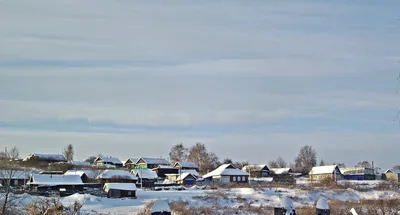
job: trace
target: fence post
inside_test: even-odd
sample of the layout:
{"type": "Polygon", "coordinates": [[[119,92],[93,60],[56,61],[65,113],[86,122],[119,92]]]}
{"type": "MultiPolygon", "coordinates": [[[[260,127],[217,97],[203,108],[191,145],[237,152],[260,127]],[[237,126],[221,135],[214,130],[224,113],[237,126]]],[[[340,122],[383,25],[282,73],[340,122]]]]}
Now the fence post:
{"type": "Polygon", "coordinates": [[[328,202],[324,197],[322,197],[317,201],[316,210],[316,215],[330,215],[330,210],[328,202]]]}

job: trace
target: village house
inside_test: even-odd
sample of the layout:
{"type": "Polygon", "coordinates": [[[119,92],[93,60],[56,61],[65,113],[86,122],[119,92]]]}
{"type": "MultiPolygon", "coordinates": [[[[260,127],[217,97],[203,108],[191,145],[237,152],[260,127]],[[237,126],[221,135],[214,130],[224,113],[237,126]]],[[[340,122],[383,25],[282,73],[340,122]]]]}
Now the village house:
{"type": "Polygon", "coordinates": [[[69,170],[65,172],[64,175],[78,175],[81,179],[83,183],[92,183],[94,180],[95,179],[94,172],[90,170],[69,170]]]}
{"type": "Polygon", "coordinates": [[[199,171],[199,167],[194,163],[190,162],[176,162],[173,166],[173,167],[183,170],[194,170],[198,172],[199,171]]]}
{"type": "Polygon", "coordinates": [[[196,170],[192,169],[186,169],[184,170],[179,170],[180,175],[181,174],[185,173],[189,173],[191,174],[198,179],[199,177],[200,179],[200,175],[196,170]]]}
{"type": "Polygon", "coordinates": [[[87,166],[85,167],[90,166],[91,166],[90,162],[80,161],[70,161],[71,164],[75,166],[87,166]]]}
{"type": "Polygon", "coordinates": [[[124,167],[126,167],[130,169],[133,169],[135,167],[136,163],[138,160],[137,158],[129,158],[123,162],[124,167]]]}
{"type": "Polygon", "coordinates": [[[183,185],[195,185],[196,183],[197,177],[193,175],[189,172],[185,173],[177,174],[166,174],[167,178],[165,179],[169,182],[175,183],[183,185]]]}
{"type": "Polygon", "coordinates": [[[137,189],[135,184],[133,183],[105,183],[103,189],[106,194],[107,192],[107,197],[110,198],[136,198],[136,191],[137,189]]]}
{"type": "Polygon", "coordinates": [[[99,167],[119,168],[123,167],[123,165],[120,159],[114,157],[108,156],[109,157],[103,156],[99,156],[94,160],[94,164],[99,167]]]}
{"type": "Polygon", "coordinates": [[[48,154],[32,153],[23,159],[23,161],[27,162],[28,161],[37,161],[54,162],[67,162],[66,158],[61,154],[48,154]]]}
{"type": "Polygon", "coordinates": [[[390,169],[386,170],[383,174],[383,179],[390,181],[396,182],[400,182],[400,170],[396,169],[390,169]]]}
{"type": "Polygon", "coordinates": [[[7,184],[9,179],[9,186],[14,187],[19,187],[24,185],[29,181],[31,172],[30,171],[16,170],[0,170],[0,175],[1,185],[3,186],[7,184]]]}
{"type": "Polygon", "coordinates": [[[203,176],[204,180],[222,183],[231,183],[229,182],[238,183],[248,183],[248,179],[249,175],[248,173],[237,168],[231,164],[224,164],[212,171],[203,176]]]}
{"type": "Polygon", "coordinates": [[[348,180],[375,180],[375,172],[373,168],[359,167],[356,167],[352,168],[340,168],[340,171],[343,175],[343,179],[348,180]]]}
{"type": "Polygon", "coordinates": [[[270,174],[277,175],[287,175],[292,173],[292,169],[290,168],[271,168],[270,170],[270,174]]]}
{"type": "Polygon", "coordinates": [[[60,189],[64,189],[68,191],[83,191],[83,186],[84,184],[81,179],[78,175],[53,175],[37,174],[33,174],[30,178],[29,182],[27,183],[32,191],[50,191],[48,190],[56,191],[60,191],[60,189]]]}
{"type": "Polygon", "coordinates": [[[167,160],[160,158],[154,158],[142,157],[138,159],[136,163],[137,166],[141,166],[143,168],[153,169],[159,167],[157,166],[164,165],[169,166],[169,162],[167,160]]]}
{"type": "Polygon", "coordinates": [[[257,178],[268,177],[270,172],[269,167],[268,169],[267,165],[261,164],[259,165],[248,165],[243,167],[242,170],[248,173],[249,173],[250,177],[253,178],[257,178]]]}
{"type": "Polygon", "coordinates": [[[136,183],[137,181],[137,177],[136,177],[126,170],[113,170],[107,169],[97,177],[101,184],[110,183],[136,183]]]}
{"type": "Polygon", "coordinates": [[[164,179],[166,178],[166,174],[177,174],[179,173],[179,169],[171,166],[165,165],[159,165],[158,167],[153,169],[157,174],[160,179],[164,179]]]}
{"type": "Polygon", "coordinates": [[[135,169],[131,171],[131,174],[138,178],[138,179],[137,183],[140,184],[139,183],[144,187],[150,187],[154,186],[155,182],[156,182],[158,177],[157,173],[153,170],[147,169],[135,169]]]}
{"type": "Polygon", "coordinates": [[[311,171],[309,173],[309,177],[310,181],[320,181],[329,179],[333,181],[343,180],[343,176],[340,170],[337,165],[330,165],[328,166],[321,166],[313,167],[311,171]]]}

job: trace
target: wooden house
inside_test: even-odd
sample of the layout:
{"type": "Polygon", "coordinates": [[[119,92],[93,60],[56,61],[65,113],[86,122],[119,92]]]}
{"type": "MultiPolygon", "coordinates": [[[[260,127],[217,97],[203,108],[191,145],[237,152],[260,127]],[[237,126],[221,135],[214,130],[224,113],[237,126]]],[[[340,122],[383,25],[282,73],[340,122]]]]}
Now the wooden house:
{"type": "Polygon", "coordinates": [[[234,165],[230,164],[224,164],[219,167],[211,172],[210,172],[203,176],[204,179],[210,181],[221,183],[248,183],[249,174],[248,173],[237,168],[234,165]]]}
{"type": "Polygon", "coordinates": [[[47,154],[37,153],[33,153],[27,156],[27,157],[22,160],[26,162],[33,161],[33,162],[37,161],[42,161],[51,163],[52,162],[67,162],[66,158],[61,154],[47,154]]]}
{"type": "Polygon", "coordinates": [[[199,171],[199,167],[194,163],[190,162],[176,162],[173,166],[173,167],[183,170],[196,170],[197,172],[199,171]]]}
{"type": "Polygon", "coordinates": [[[387,181],[400,182],[400,170],[396,169],[389,169],[387,170],[383,173],[384,179],[389,180],[387,181]]]}
{"type": "Polygon", "coordinates": [[[136,163],[138,160],[137,158],[129,158],[123,162],[124,166],[130,169],[133,169],[135,167],[136,163]]]}
{"type": "Polygon", "coordinates": [[[133,169],[135,170],[131,170],[131,174],[138,178],[137,184],[138,183],[139,185],[139,183],[144,187],[150,187],[154,186],[155,182],[156,182],[158,177],[157,173],[153,170],[147,169],[133,169]]]}
{"type": "Polygon", "coordinates": [[[375,172],[373,168],[357,167],[353,167],[355,168],[340,168],[340,170],[343,175],[343,179],[348,180],[375,180],[375,172]]]}
{"type": "Polygon", "coordinates": [[[271,168],[270,170],[270,174],[275,175],[288,175],[292,173],[292,169],[290,168],[271,168]]]}
{"type": "Polygon", "coordinates": [[[110,183],[136,183],[137,181],[137,177],[131,174],[129,171],[125,170],[113,170],[107,169],[97,177],[101,184],[110,183]]]}
{"type": "Polygon", "coordinates": [[[27,183],[32,191],[50,191],[48,190],[59,191],[60,189],[64,189],[68,191],[83,191],[83,186],[84,184],[81,179],[78,175],[53,175],[37,174],[33,174],[30,178],[29,182],[27,183]]]}
{"type": "Polygon", "coordinates": [[[153,169],[157,174],[159,178],[164,179],[166,178],[166,174],[177,174],[179,173],[179,169],[171,166],[163,165],[158,165],[160,166],[156,166],[158,167],[153,169]]]}
{"type": "Polygon", "coordinates": [[[113,157],[99,156],[94,160],[94,164],[99,167],[106,167],[115,168],[119,168],[123,167],[123,165],[120,159],[113,157]]]}
{"type": "Polygon", "coordinates": [[[337,165],[330,165],[328,166],[321,166],[313,167],[311,171],[309,173],[309,177],[310,181],[320,181],[328,179],[335,181],[342,180],[343,178],[343,176],[340,170],[337,165]]]}
{"type": "Polygon", "coordinates": [[[169,174],[165,175],[168,177],[166,179],[170,182],[183,185],[195,185],[196,183],[197,177],[193,175],[189,172],[185,173],[177,174],[169,174]]]}
{"type": "Polygon", "coordinates": [[[1,185],[5,186],[3,185],[9,184],[9,186],[14,187],[19,187],[24,185],[29,181],[31,172],[30,171],[16,170],[0,170],[0,177],[1,185]]]}
{"type": "Polygon", "coordinates": [[[81,179],[83,183],[90,183],[94,181],[95,179],[94,172],[90,170],[69,170],[65,172],[64,175],[78,175],[81,179]]]}
{"type": "Polygon", "coordinates": [[[105,193],[106,191],[108,199],[109,198],[136,198],[136,191],[137,189],[135,184],[133,183],[105,183],[103,189],[105,193]]]}
{"type": "Polygon", "coordinates": [[[152,169],[156,168],[161,165],[162,166],[169,166],[169,162],[167,160],[160,158],[156,158],[142,157],[138,159],[136,163],[137,166],[141,166],[143,168],[152,169]]]}
{"type": "Polygon", "coordinates": [[[267,165],[262,164],[260,165],[248,165],[243,167],[242,170],[248,173],[249,173],[250,177],[253,178],[257,178],[268,177],[270,172],[269,167],[268,169],[267,165]]]}

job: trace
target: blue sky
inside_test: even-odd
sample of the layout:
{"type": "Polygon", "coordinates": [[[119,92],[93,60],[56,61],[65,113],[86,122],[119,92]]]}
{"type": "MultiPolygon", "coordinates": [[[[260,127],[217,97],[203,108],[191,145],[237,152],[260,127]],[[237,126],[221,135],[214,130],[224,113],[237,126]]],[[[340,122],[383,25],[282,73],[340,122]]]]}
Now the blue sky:
{"type": "Polygon", "coordinates": [[[75,144],[77,160],[101,153],[125,158],[143,156],[167,156],[169,148],[174,144],[182,142],[189,146],[202,141],[222,158],[230,157],[236,160],[247,160],[253,163],[265,163],[280,156],[291,162],[302,145],[310,144],[317,150],[318,156],[328,162],[341,161],[351,166],[361,160],[371,160],[385,168],[398,164],[396,152],[400,150],[400,125],[394,121],[400,106],[400,96],[397,92],[400,52],[400,24],[398,20],[400,8],[398,1],[261,1],[203,1],[194,3],[185,1],[164,2],[87,0],[58,1],[42,0],[33,2],[4,0],[0,2],[0,127],[0,147],[18,145],[23,156],[31,152],[58,153],[68,143],[75,144]]]}

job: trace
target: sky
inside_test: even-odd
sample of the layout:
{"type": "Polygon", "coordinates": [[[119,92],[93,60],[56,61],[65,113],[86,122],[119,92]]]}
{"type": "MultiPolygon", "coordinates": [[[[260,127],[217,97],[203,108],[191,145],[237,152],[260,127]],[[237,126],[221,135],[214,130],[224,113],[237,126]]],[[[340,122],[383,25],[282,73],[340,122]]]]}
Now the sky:
{"type": "Polygon", "coordinates": [[[41,0],[35,1],[1,0],[0,8],[0,147],[18,146],[23,157],[31,153],[60,153],[68,143],[75,146],[75,158],[80,159],[99,154],[115,156],[123,159],[144,156],[167,157],[171,146],[180,142],[189,147],[198,142],[205,143],[208,149],[220,157],[253,163],[265,163],[280,156],[292,163],[302,145],[310,145],[316,150],[318,158],[328,162],[343,162],[348,166],[353,166],[359,161],[368,160],[385,169],[400,163],[397,158],[400,150],[400,124],[395,119],[400,106],[400,83],[396,80],[400,71],[400,2],[396,0],[319,1],[315,0],[287,1],[274,1],[206,0],[197,2],[181,0],[172,1],[120,0],[41,0]]]}

